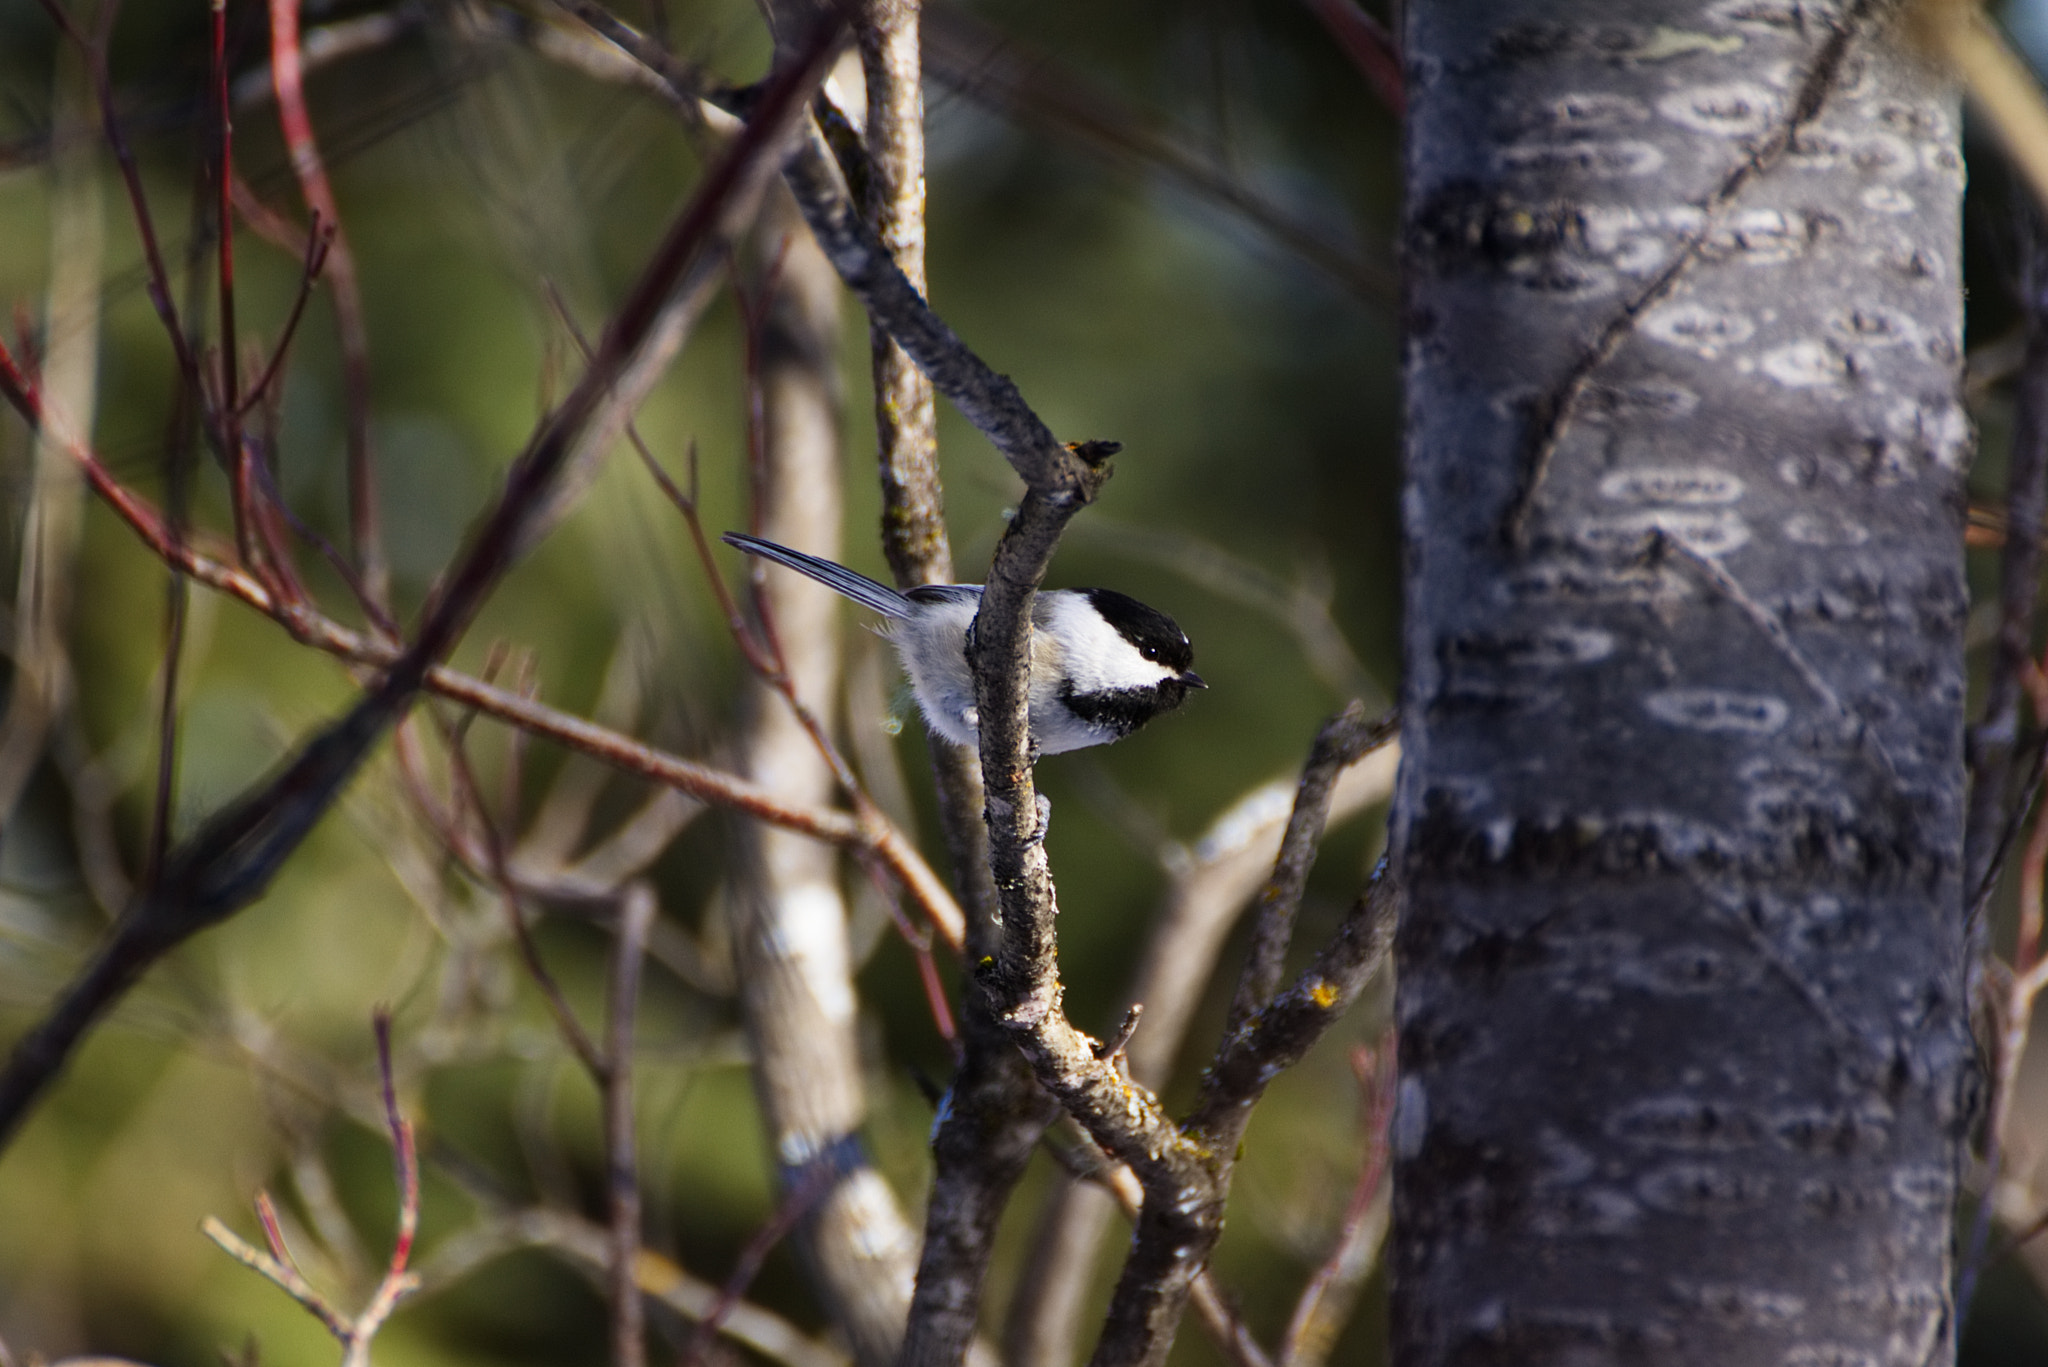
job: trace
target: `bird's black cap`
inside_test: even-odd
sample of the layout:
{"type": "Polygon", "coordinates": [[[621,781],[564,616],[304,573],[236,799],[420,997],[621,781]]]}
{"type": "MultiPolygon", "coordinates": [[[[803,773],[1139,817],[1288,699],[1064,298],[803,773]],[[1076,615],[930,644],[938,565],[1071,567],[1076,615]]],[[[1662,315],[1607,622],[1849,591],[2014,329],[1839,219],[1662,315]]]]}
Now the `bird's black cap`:
{"type": "Polygon", "coordinates": [[[1178,672],[1189,670],[1193,659],[1192,645],[1170,616],[1123,594],[1109,589],[1091,588],[1076,590],[1086,596],[1099,614],[1146,658],[1178,672]]]}

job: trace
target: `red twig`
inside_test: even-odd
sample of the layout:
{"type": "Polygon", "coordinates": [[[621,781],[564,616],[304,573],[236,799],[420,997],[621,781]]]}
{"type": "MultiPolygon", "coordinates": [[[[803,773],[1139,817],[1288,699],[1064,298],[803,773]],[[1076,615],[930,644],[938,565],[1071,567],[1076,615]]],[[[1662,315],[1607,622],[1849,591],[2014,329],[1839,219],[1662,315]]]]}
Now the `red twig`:
{"type": "Polygon", "coordinates": [[[274,1202],[267,1190],[258,1190],[254,1202],[257,1215],[271,1253],[281,1262],[292,1262],[274,1202]]]}
{"type": "Polygon", "coordinates": [[[950,1005],[947,987],[940,976],[932,950],[932,931],[930,926],[920,927],[913,925],[902,909],[893,886],[885,877],[875,861],[865,857],[861,861],[889,912],[893,925],[913,954],[937,1033],[958,1053],[957,1030],[950,1005]]]}
{"type": "MultiPolygon", "coordinates": [[[[189,586],[182,570],[173,562],[166,577],[161,680],[157,704],[157,761],[143,887],[156,886],[170,847],[176,806],[178,686],[189,607],[189,586]]],[[[180,387],[174,399],[174,411],[165,451],[166,533],[180,544],[186,536],[190,498],[190,470],[194,432],[193,406],[203,402],[203,397],[180,387]]]]}
{"type": "Polygon", "coordinates": [[[225,0],[211,0],[210,88],[214,98],[217,142],[214,152],[220,377],[218,419],[234,490],[232,500],[238,548],[245,564],[260,571],[261,564],[254,524],[257,514],[252,465],[253,453],[243,439],[239,379],[239,359],[236,323],[232,204],[233,140],[227,75],[225,0]]]}
{"type": "MultiPolygon", "coordinates": [[[[429,691],[550,740],[610,766],[785,828],[837,844],[870,849],[917,901],[947,944],[958,952],[964,936],[964,918],[950,891],[901,831],[877,817],[855,817],[822,809],[793,807],[746,779],[654,748],[611,729],[503,690],[442,665],[428,669],[424,685],[429,691]]],[[[53,416],[46,424],[40,393],[4,344],[0,344],[0,394],[33,426],[47,429],[80,469],[92,489],[161,560],[200,583],[235,598],[286,627],[298,641],[353,663],[389,670],[400,657],[393,643],[356,633],[313,611],[294,615],[256,577],[173,536],[157,509],[116,480],[95,452],[53,416]]]]}
{"type": "Polygon", "coordinates": [[[300,0],[270,0],[273,87],[276,93],[280,124],[302,196],[317,222],[326,222],[334,233],[329,274],[341,344],[347,421],[348,481],[352,556],[372,599],[381,606],[388,600],[388,572],[384,562],[377,505],[376,475],[370,444],[369,356],[366,325],[355,265],[305,102],[299,20],[300,0]]]}
{"type": "MultiPolygon", "coordinates": [[[[387,1284],[405,1279],[418,1227],[420,1208],[419,1168],[413,1126],[401,1113],[397,1101],[391,1050],[389,1013],[380,1010],[374,1018],[373,1026],[376,1039],[382,1097],[387,1125],[393,1139],[395,1170],[400,1202],[399,1223],[385,1279],[387,1284]]],[[[380,1288],[380,1298],[386,1293],[380,1288]]]]}
{"type": "Polygon", "coordinates": [[[1387,1173],[1389,1156],[1387,1139],[1396,1093],[1394,1036],[1390,1027],[1377,1047],[1360,1045],[1353,1053],[1353,1068],[1363,1094],[1366,1155],[1332,1251],[1300,1295],[1278,1357],[1283,1367],[1300,1362],[1306,1348],[1311,1361],[1321,1361],[1327,1354],[1327,1339],[1336,1329],[1322,1309],[1331,1290],[1343,1277],[1354,1281],[1361,1273],[1365,1251],[1355,1247],[1387,1173]],[[1323,1339],[1322,1352],[1312,1351],[1318,1339],[1323,1339]]]}
{"type": "MultiPolygon", "coordinates": [[[[257,468],[261,492],[267,501],[266,507],[324,560],[348,589],[370,624],[387,640],[397,641],[402,633],[397,623],[371,595],[355,566],[322,536],[293,513],[277,484],[274,474],[266,464],[258,461],[257,468]]],[[[302,621],[311,620],[311,603],[302,600],[286,602],[280,607],[287,617],[302,621]]]]}
{"type": "Polygon", "coordinates": [[[418,1230],[420,1207],[419,1167],[413,1128],[400,1112],[396,1099],[388,1015],[380,1010],[374,1018],[384,1112],[393,1143],[398,1202],[398,1228],[384,1274],[363,1310],[351,1319],[309,1284],[288,1250],[276,1209],[267,1192],[259,1192],[254,1203],[269,1247],[268,1254],[249,1245],[211,1216],[203,1224],[204,1232],[229,1255],[274,1283],[310,1311],[344,1347],[343,1367],[370,1367],[370,1343],[401,1301],[420,1285],[417,1274],[408,1269],[418,1230]]]}

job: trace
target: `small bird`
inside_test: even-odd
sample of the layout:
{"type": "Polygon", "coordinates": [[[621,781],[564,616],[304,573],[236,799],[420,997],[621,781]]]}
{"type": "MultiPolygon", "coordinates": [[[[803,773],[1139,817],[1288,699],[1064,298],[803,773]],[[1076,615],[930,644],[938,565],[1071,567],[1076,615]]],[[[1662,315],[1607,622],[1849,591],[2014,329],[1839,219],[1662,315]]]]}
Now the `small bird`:
{"type": "MultiPolygon", "coordinates": [[[[1190,690],[1208,686],[1191,668],[1193,653],[1187,637],[1169,616],[1114,590],[1081,588],[1040,591],[1034,600],[1029,712],[1030,734],[1039,754],[1054,754],[1117,741],[1182,702],[1190,690]]],[[[965,652],[967,631],[979,608],[983,591],[980,585],[927,585],[900,592],[843,566],[755,537],[729,532],[722,539],[742,551],[788,567],[891,619],[883,634],[895,645],[930,728],[955,745],[974,747],[978,741],[974,683],[965,652]]]]}

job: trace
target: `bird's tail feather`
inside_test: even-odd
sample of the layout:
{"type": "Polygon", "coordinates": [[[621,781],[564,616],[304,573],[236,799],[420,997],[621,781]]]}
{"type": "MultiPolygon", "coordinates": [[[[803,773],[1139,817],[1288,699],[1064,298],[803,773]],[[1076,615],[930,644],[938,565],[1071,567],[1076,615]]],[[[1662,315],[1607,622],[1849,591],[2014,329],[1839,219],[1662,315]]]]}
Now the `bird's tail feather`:
{"type": "Polygon", "coordinates": [[[724,541],[746,553],[766,559],[798,572],[863,605],[892,619],[905,619],[912,615],[911,601],[895,590],[834,562],[802,553],[770,541],[734,532],[723,534],[724,541]]]}

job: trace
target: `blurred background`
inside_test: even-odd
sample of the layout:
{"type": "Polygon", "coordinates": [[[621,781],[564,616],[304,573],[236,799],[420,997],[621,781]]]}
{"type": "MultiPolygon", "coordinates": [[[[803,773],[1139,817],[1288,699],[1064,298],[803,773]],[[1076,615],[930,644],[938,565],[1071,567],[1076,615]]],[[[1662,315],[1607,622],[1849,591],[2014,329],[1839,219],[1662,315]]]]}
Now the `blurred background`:
{"type": "MultiPolygon", "coordinates": [[[[1380,709],[1398,685],[1398,120],[1308,3],[977,4],[928,12],[929,294],[937,310],[1067,438],[1122,441],[1115,481],[1066,538],[1051,583],[1115,586],[1175,615],[1211,689],[1124,744],[1046,762],[1068,1014],[1107,1035],[1155,911],[1225,816],[1298,767],[1319,722],[1355,696],[1380,709]]],[[[474,1238],[491,1214],[535,1208],[595,1216],[603,1183],[596,1094],[519,963],[491,891],[451,864],[385,747],[257,906],[178,951],[103,1026],[0,1163],[0,1335],[17,1361],[91,1351],[172,1365],[317,1360],[334,1350],[318,1322],[199,1234],[211,1214],[253,1240],[252,1197],[267,1188],[310,1275],[350,1306],[375,1282],[394,1228],[390,1141],[380,1118],[371,1013],[387,1008],[426,1168],[419,1264],[428,1282],[377,1340],[385,1364],[604,1362],[606,1307],[593,1266],[563,1251],[474,1238]]],[[[580,361],[559,314],[593,336],[697,181],[702,153],[659,100],[559,61],[530,11],[481,3],[306,3],[308,33],[389,15],[389,33],[310,74],[309,101],[362,280],[384,521],[400,618],[407,621],[580,361]]],[[[22,1031],[80,962],[146,861],[155,779],[167,577],[124,525],[90,501],[78,526],[69,643],[74,692],[0,837],[0,1039],[22,1031]]],[[[719,761],[746,673],[680,518],[630,452],[617,454],[572,515],[501,584],[454,663],[529,679],[542,700],[684,755],[719,761]]],[[[80,80],[36,0],[0,0],[0,298],[48,353],[63,334],[98,335],[92,441],[121,481],[160,502],[177,380],[113,157],[65,103],[80,80]],[[51,187],[69,163],[103,238],[60,229],[51,187]],[[86,304],[43,315],[65,258],[98,282],[86,304]]],[[[778,1206],[720,920],[727,822],[714,814],[684,828],[651,868],[663,925],[643,989],[637,1080],[648,1244],[713,1286],[731,1277],[778,1206]]],[[[1215,1271],[1262,1342],[1279,1337],[1303,1285],[1333,1252],[1369,1143],[1354,1051],[1381,1040],[1390,989],[1383,983],[1269,1096],[1252,1125],[1215,1271]]],[[[187,831],[358,694],[347,671],[238,604],[193,590],[184,649],[175,829],[187,831]]],[[[872,1156],[915,1221],[927,1180],[928,1092],[952,1067],[910,955],[869,879],[847,866],[872,1156]]],[[[209,40],[205,5],[150,2],[121,12],[110,53],[117,107],[177,281],[193,248],[209,40]]],[[[678,479],[695,445],[708,530],[748,526],[744,328],[728,292],[637,417],[640,435],[678,479]]],[[[276,415],[279,492],[312,533],[345,542],[345,396],[331,300],[319,293],[294,341],[276,415]]],[[[1983,500],[2001,490],[2021,213],[1991,145],[1973,145],[1969,265],[1983,500]]],[[[511,833],[610,831],[647,802],[648,786],[478,720],[468,750],[511,833]]],[[[923,734],[884,648],[850,606],[842,617],[852,681],[830,718],[877,796],[899,802],[940,864],[923,734]]],[[[263,6],[228,2],[238,169],[258,198],[304,221],[263,75],[270,44],[263,6]]],[[[985,440],[941,406],[941,452],[961,576],[979,579],[1019,485],[985,440]]],[[[849,301],[842,313],[847,563],[882,579],[865,320],[849,301]]],[[[687,60],[739,85],[765,72],[770,41],[748,4],[615,5],[687,60]]],[[[1969,1364],[2044,1361],[2048,1321],[2030,1263],[2009,1259],[1988,1278],[1965,1344],[1969,1364]]],[[[1380,852],[1381,812],[1362,810],[1333,832],[1314,875],[1299,942],[1320,943],[1380,852]]],[[[297,293],[301,262],[245,230],[236,237],[241,334],[274,343],[297,293]]],[[[609,933],[587,917],[545,916],[537,944],[585,1020],[600,1013],[609,933]]],[[[744,1298],[822,1345],[825,1326],[792,1257],[777,1247],[744,1298]]],[[[0,565],[19,563],[33,436],[0,417],[0,565]]],[[[1006,1224],[986,1324],[998,1323],[1055,1166],[1037,1159],[1006,1224]]],[[[1182,1107],[1221,1025],[1241,948],[1229,944],[1166,1097],[1182,1107]]],[[[1329,1360],[1379,1361],[1376,1275],[1329,1360]]],[[[202,461],[192,520],[219,538],[230,524],[221,472],[202,461]]],[[[344,584],[310,553],[299,568],[329,611],[358,625],[344,584]]],[[[2011,13],[2013,31],[2048,57],[2048,2],[2011,13]]],[[[1123,1247],[1104,1239],[1086,1345],[1123,1247]]],[[[1191,1321],[1173,1361],[1225,1361],[1191,1321]]],[[[674,1356],[688,1324],[656,1314],[674,1356]]],[[[2048,1111],[2048,1076],[2021,1101],[2048,1111]]]]}
{"type": "MultiPolygon", "coordinates": [[[[1398,125],[1309,8],[1287,5],[1016,6],[948,11],[946,72],[928,72],[931,299],[958,332],[1018,384],[1060,436],[1122,441],[1111,490],[1066,539],[1052,582],[1116,586],[1176,616],[1212,689],[1125,744],[1047,762],[1069,1013],[1106,1035],[1171,869],[1233,803],[1299,766],[1319,722],[1355,695],[1380,708],[1395,683],[1397,360],[1392,292],[1398,125]]],[[[315,1359],[333,1351],[315,1320],[199,1234],[208,1214],[257,1239],[251,1197],[269,1188],[313,1278],[352,1307],[380,1268],[393,1228],[390,1144],[376,1110],[371,1010],[386,1005],[426,1163],[421,1255],[429,1286],[379,1336],[380,1362],[600,1362],[606,1357],[603,1292],[588,1266],[551,1251],[501,1251],[465,1270],[437,1260],[490,1209],[542,1206],[597,1215],[602,1176],[595,1095],[505,940],[492,894],[451,866],[413,809],[386,746],[257,907],[181,949],[105,1025],[0,1164],[0,1333],[18,1358],[93,1350],[168,1364],[315,1359]]],[[[401,620],[409,618],[543,413],[581,367],[552,299],[594,336],[700,174],[700,154],[662,103],[544,56],[513,10],[436,3],[405,10],[402,32],[309,75],[309,102],[363,284],[384,520],[401,620]]],[[[0,840],[0,1032],[22,1030],[78,963],[147,852],[166,577],[123,524],[86,504],[73,592],[75,703],[0,840]]],[[[745,672],[676,512],[623,447],[574,514],[503,583],[455,660],[474,673],[504,646],[547,701],[685,755],[718,759],[745,672]]],[[[652,869],[671,942],[645,978],[638,1069],[649,1241],[698,1278],[722,1284],[777,1205],[718,917],[726,826],[714,816],[687,828],[652,869]]],[[[1275,1092],[1254,1124],[1218,1271],[1269,1342],[1334,1241],[1365,1150],[1363,1100],[1349,1057],[1385,1025],[1380,989],[1275,1092]]],[[[243,607],[195,590],[185,646],[176,822],[181,832],[259,776],[357,691],[345,670],[243,607]]],[[[176,379],[113,158],[86,148],[99,206],[98,311],[50,318],[49,329],[100,329],[95,444],[121,480],[159,502],[176,379]]],[[[873,1158],[917,1219],[933,1108],[919,1084],[952,1067],[908,953],[866,877],[849,865],[873,1158]]],[[[183,282],[202,146],[209,29],[204,5],[129,4],[115,26],[111,65],[121,113],[174,274],[183,282]]],[[[38,329],[56,257],[91,245],[52,237],[52,158],[79,153],[54,108],[57,36],[35,0],[0,0],[0,296],[38,329]]],[[[728,292],[638,416],[640,434],[679,479],[696,444],[708,530],[748,526],[742,328],[728,292]]],[[[344,397],[331,301],[319,294],[294,342],[278,414],[279,485],[295,514],[334,545],[346,541],[344,397]]],[[[842,620],[857,679],[837,725],[858,757],[891,753],[936,863],[925,740],[892,661],[850,606],[842,620]]],[[[304,221],[262,71],[270,53],[263,7],[229,3],[230,65],[253,93],[235,122],[237,167],[260,199],[304,221]]],[[[960,574],[978,579],[1020,486],[980,435],[943,411],[941,453],[960,574]]],[[[882,579],[865,319],[843,309],[847,562],[882,579]]],[[[617,8],[722,79],[746,84],[765,72],[770,42],[750,5],[617,8]]],[[[593,830],[615,827],[649,789],[534,743],[517,758],[521,826],[588,804],[593,830]]],[[[292,308],[301,262],[243,229],[236,242],[239,327],[269,344],[292,308]]],[[[1316,944],[1355,894],[1381,843],[1378,817],[1350,819],[1322,858],[1302,931],[1316,944]]],[[[541,951],[587,1020],[600,1011],[608,932],[555,915],[536,928],[541,951]]],[[[811,1335],[825,1327],[790,1255],[778,1247],[746,1296],[811,1335]]],[[[1054,1167],[1040,1158],[1011,1214],[991,1295],[999,1313],[1054,1167]]],[[[1236,962],[1228,950],[1168,1099],[1182,1105],[1219,1028],[1236,962]]],[[[32,438],[12,416],[0,422],[13,564],[32,438]]],[[[484,788],[507,794],[514,749],[487,720],[469,738],[484,788]]],[[[223,478],[207,460],[194,488],[194,523],[218,536],[230,525],[223,478]]],[[[354,623],[346,588],[310,553],[300,565],[319,601],[354,623]]],[[[392,7],[313,2],[308,34],[392,7]]],[[[1378,1333],[1368,1304],[1339,1353],[1363,1361],[1378,1333]]],[[[1124,1239],[1110,1235],[1093,1295],[1105,1302],[1124,1239]]],[[[1176,1360],[1219,1360],[1191,1327],[1176,1360]]]]}

